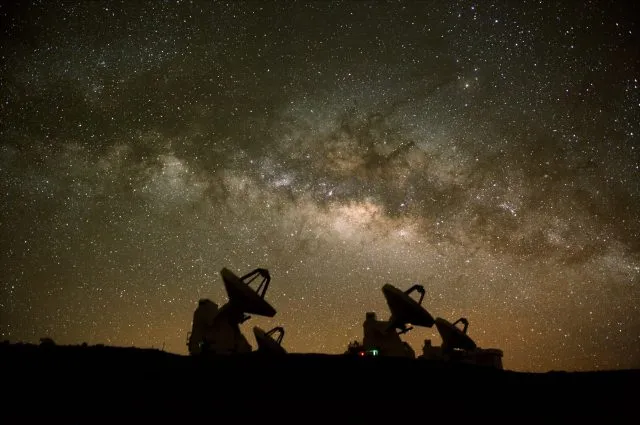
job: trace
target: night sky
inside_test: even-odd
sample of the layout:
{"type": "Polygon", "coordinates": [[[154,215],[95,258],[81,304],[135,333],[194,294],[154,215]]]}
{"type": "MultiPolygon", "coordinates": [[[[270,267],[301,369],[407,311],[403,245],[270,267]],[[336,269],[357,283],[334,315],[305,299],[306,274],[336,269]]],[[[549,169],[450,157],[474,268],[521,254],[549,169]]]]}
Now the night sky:
{"type": "MultiPolygon", "coordinates": [[[[639,6],[625,6],[628,2],[471,1],[295,3],[157,2],[5,2],[1,3],[0,123],[0,340],[35,342],[47,335],[60,344],[82,343],[161,348],[184,355],[194,309],[200,298],[227,301],[219,271],[226,266],[240,275],[262,266],[273,275],[267,298],[279,313],[272,319],[254,317],[241,327],[255,348],[251,327],[285,326],[284,346],[291,352],[343,353],[351,340],[360,339],[366,310],[390,315],[380,288],[388,282],[403,290],[416,282],[426,287],[424,304],[434,317],[470,319],[469,334],[482,348],[503,348],[505,368],[530,371],[640,368],[640,49],[639,6]]],[[[435,328],[416,328],[405,337],[419,355],[425,337],[441,343],[435,328]]]]}

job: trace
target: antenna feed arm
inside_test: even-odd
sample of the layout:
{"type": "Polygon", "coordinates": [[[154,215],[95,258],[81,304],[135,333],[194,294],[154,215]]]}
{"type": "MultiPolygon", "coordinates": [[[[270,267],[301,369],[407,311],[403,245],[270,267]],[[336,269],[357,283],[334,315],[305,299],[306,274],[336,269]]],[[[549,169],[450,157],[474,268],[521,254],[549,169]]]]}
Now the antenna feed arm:
{"type": "Polygon", "coordinates": [[[464,335],[465,333],[466,335],[469,324],[468,320],[466,318],[462,317],[455,322],[453,324],[454,327],[457,323],[462,323],[464,326],[463,331],[464,335]]]}
{"type": "Polygon", "coordinates": [[[252,271],[241,277],[240,276],[240,280],[244,281],[249,278],[252,278],[248,281],[252,281],[258,275],[269,281],[270,281],[270,274],[268,270],[263,268],[257,268],[252,271]]]}
{"type": "Polygon", "coordinates": [[[405,294],[409,295],[413,292],[416,291],[420,294],[420,298],[418,302],[420,304],[422,304],[423,299],[425,295],[426,290],[425,292],[424,286],[417,284],[416,284],[412,286],[412,287],[405,291],[405,294]]]}
{"type": "Polygon", "coordinates": [[[267,336],[271,336],[278,344],[281,344],[282,340],[284,337],[285,331],[283,327],[279,326],[275,327],[266,333],[267,336]],[[276,334],[277,332],[278,336],[274,338],[274,334],[276,334]]]}
{"type": "Polygon", "coordinates": [[[267,279],[270,280],[270,274],[268,270],[263,268],[259,268],[254,271],[257,271],[262,277],[267,279]]]}

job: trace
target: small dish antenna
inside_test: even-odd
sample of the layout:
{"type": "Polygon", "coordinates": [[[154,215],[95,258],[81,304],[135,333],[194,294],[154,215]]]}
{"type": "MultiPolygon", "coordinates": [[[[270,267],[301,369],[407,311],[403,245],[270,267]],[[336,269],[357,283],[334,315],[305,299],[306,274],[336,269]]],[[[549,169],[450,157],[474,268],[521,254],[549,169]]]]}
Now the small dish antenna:
{"type": "Polygon", "coordinates": [[[442,339],[442,345],[443,349],[461,349],[470,351],[476,349],[476,343],[467,335],[467,331],[469,323],[467,319],[463,317],[454,322],[453,324],[442,318],[436,318],[435,324],[442,339]],[[464,325],[463,330],[456,326],[459,322],[464,325]]]}
{"type": "Polygon", "coordinates": [[[286,350],[281,346],[285,331],[283,327],[276,327],[266,332],[257,326],[253,328],[254,335],[256,339],[258,347],[258,351],[270,354],[287,354],[286,350]]]}
{"type": "Polygon", "coordinates": [[[408,324],[425,327],[431,327],[436,323],[434,319],[422,305],[422,302],[426,291],[422,285],[415,285],[404,292],[389,284],[385,284],[382,289],[384,295],[391,313],[391,317],[388,326],[399,329],[401,334],[407,332],[413,328],[405,326],[408,324]],[[418,302],[409,296],[414,291],[421,293],[418,302]]]}

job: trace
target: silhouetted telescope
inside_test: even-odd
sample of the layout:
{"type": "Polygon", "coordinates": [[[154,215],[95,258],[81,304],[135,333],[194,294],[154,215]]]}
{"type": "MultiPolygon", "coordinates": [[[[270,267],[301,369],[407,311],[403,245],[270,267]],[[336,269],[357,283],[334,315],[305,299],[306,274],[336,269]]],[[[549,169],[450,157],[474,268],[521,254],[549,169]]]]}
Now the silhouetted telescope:
{"type": "Polygon", "coordinates": [[[281,346],[284,335],[284,327],[275,327],[267,332],[256,326],[252,329],[258,345],[258,351],[268,354],[287,354],[286,350],[281,346]]]}
{"type": "Polygon", "coordinates": [[[436,318],[435,324],[442,339],[442,347],[447,350],[458,349],[466,350],[470,351],[476,349],[476,343],[467,335],[468,321],[466,318],[461,318],[452,324],[446,320],[441,318],[436,318]],[[462,329],[456,326],[458,323],[462,323],[465,327],[462,329]]]}
{"type": "Polygon", "coordinates": [[[432,327],[435,322],[434,318],[421,305],[426,291],[422,285],[415,285],[404,292],[389,284],[385,284],[382,289],[384,295],[391,313],[391,317],[389,320],[389,327],[399,329],[401,334],[407,332],[413,328],[405,326],[408,324],[425,327],[432,327]],[[409,296],[414,291],[420,292],[420,298],[418,302],[409,296]]]}
{"type": "Polygon", "coordinates": [[[276,311],[264,298],[270,282],[270,276],[268,270],[259,268],[241,277],[236,276],[233,272],[225,268],[220,271],[229,300],[229,304],[235,309],[246,313],[269,317],[275,316],[276,311]],[[258,276],[263,277],[258,287],[255,291],[249,284],[253,282],[258,276]]]}

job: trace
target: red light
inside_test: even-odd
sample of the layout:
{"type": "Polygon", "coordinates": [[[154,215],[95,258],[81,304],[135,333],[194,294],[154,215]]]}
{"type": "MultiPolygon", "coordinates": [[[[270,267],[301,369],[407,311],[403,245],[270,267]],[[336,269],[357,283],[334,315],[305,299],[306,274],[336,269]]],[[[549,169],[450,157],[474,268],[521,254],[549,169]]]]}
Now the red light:
{"type": "Polygon", "coordinates": [[[359,354],[359,356],[363,357],[365,356],[365,352],[363,351],[361,351],[357,354],[359,354]]]}

